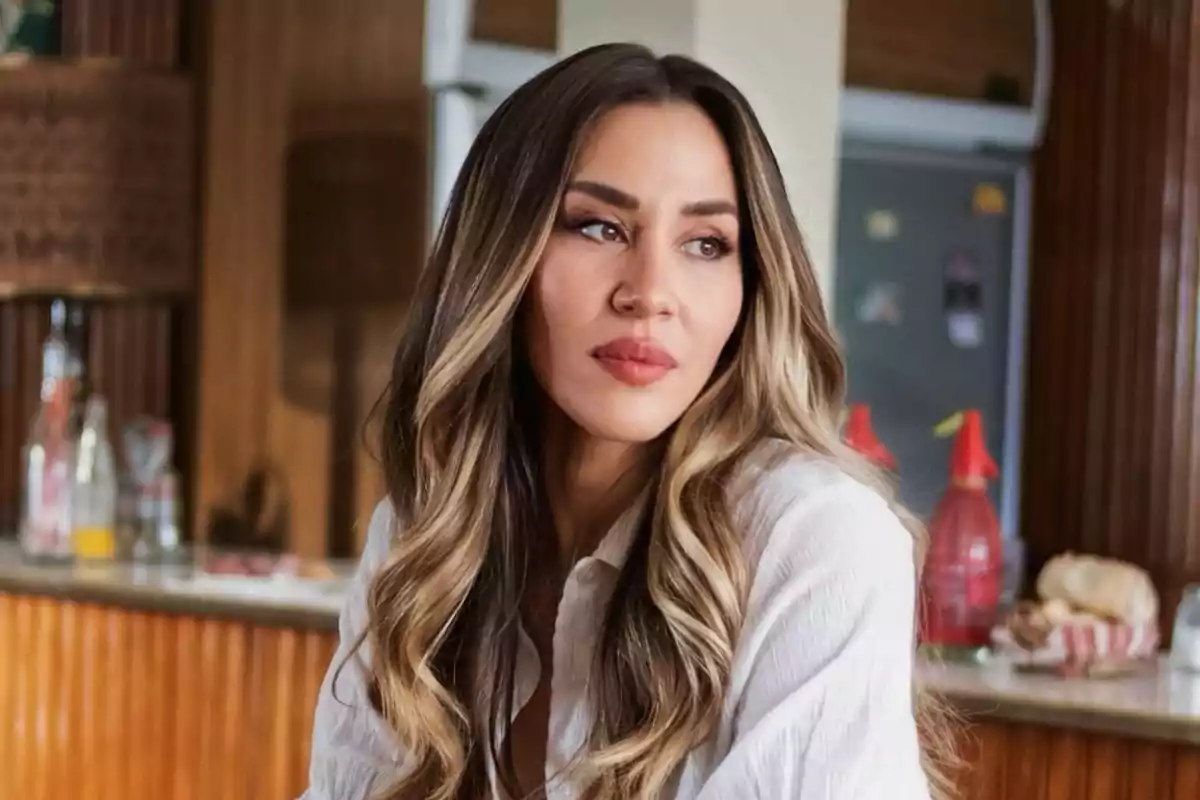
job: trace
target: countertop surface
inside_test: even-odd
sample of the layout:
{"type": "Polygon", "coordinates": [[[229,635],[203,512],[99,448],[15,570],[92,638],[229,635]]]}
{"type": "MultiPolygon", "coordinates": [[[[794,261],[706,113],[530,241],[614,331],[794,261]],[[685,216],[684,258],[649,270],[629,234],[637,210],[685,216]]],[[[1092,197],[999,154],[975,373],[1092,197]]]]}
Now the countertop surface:
{"type": "Polygon", "coordinates": [[[920,662],[917,673],[919,681],[930,690],[946,698],[969,718],[987,718],[1071,728],[1115,735],[1200,745],[1200,677],[1172,670],[1164,657],[1135,674],[1121,677],[1068,679],[1046,674],[1017,671],[1000,657],[984,665],[920,662]]]}
{"type": "MultiPolygon", "coordinates": [[[[311,629],[335,630],[345,584],[344,579],[314,579],[280,575],[261,577],[213,574],[190,564],[88,563],[51,563],[29,562],[12,541],[0,541],[0,592],[60,597],[80,602],[94,602],[144,610],[242,619],[257,623],[311,629]]],[[[347,574],[350,565],[330,561],[330,574],[347,574]]]]}
{"type": "MultiPolygon", "coordinates": [[[[1190,676],[1171,670],[1163,659],[1137,674],[1123,677],[1069,679],[1017,671],[999,657],[982,666],[920,660],[917,670],[918,681],[969,717],[1031,723],[1200,745],[1200,676],[1190,676]]],[[[51,596],[82,602],[94,602],[144,610],[241,619],[254,623],[334,632],[345,586],[345,577],[322,580],[286,576],[254,577],[215,575],[190,565],[90,564],[45,564],[28,562],[11,541],[0,541],[0,593],[51,596]]],[[[347,562],[329,562],[327,573],[346,576],[353,565],[347,562]]]]}

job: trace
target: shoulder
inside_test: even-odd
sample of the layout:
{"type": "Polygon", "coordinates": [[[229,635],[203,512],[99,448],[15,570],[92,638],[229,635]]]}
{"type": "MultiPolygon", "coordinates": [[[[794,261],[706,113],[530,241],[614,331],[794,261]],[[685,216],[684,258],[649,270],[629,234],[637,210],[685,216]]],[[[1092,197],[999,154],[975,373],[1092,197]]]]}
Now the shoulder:
{"type": "Polygon", "coordinates": [[[394,507],[390,499],[386,497],[376,504],[368,526],[361,561],[360,570],[365,573],[374,573],[386,560],[392,548],[397,527],[397,522],[394,507]]]}
{"type": "Polygon", "coordinates": [[[768,440],[746,459],[730,489],[734,517],[746,538],[747,556],[751,569],[757,573],[764,564],[814,576],[827,570],[837,575],[844,588],[851,590],[855,582],[896,584],[915,582],[915,535],[906,528],[888,500],[875,489],[854,477],[833,460],[805,453],[784,441],[768,440]]]}

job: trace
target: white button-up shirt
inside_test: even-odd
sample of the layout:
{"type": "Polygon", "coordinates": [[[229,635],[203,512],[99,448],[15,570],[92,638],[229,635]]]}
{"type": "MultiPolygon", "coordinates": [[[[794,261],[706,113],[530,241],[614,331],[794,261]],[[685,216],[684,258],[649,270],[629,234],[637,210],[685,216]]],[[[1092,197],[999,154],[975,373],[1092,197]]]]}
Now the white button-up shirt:
{"type": "MultiPolygon", "coordinates": [[[[752,576],[748,607],[719,724],[710,740],[694,750],[679,767],[670,798],[690,800],[929,800],[929,789],[921,768],[912,702],[915,584],[913,540],[883,499],[827,462],[787,452],[774,442],[757,453],[730,491],[752,576]]],[[[350,651],[366,624],[365,589],[387,554],[396,524],[389,504],[382,502],[373,515],[362,561],[340,620],[341,644],[323,686],[316,711],[309,789],[300,800],[372,800],[403,771],[405,757],[394,733],[372,708],[367,696],[368,653],[350,651]]],[[[575,800],[581,792],[561,775],[585,744],[592,725],[588,691],[589,671],[605,608],[635,534],[633,509],[619,520],[592,556],[579,560],[567,579],[556,618],[546,770],[548,800],[575,800]]],[[[526,704],[540,680],[540,663],[531,640],[523,633],[515,674],[514,713],[526,704]]]]}

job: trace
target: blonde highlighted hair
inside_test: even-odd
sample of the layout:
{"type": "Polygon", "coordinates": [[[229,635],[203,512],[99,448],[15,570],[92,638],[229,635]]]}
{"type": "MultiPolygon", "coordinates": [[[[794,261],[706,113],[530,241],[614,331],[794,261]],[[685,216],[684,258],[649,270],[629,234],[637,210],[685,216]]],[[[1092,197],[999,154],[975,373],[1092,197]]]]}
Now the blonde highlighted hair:
{"type": "MultiPolygon", "coordinates": [[[[741,204],[745,304],[740,322],[710,384],[665,436],[651,498],[603,623],[594,675],[595,725],[575,773],[592,800],[657,798],[686,754],[714,731],[746,603],[747,570],[724,488],[743,458],[766,437],[778,437],[812,453],[834,458],[884,491],[883,483],[841,446],[836,431],[844,387],[844,369],[774,156],[744,96],[712,70],[681,56],[658,57],[638,45],[605,45],[581,52],[547,69],[509,97],[484,125],[463,167],[395,359],[391,383],[382,403],[381,455],[390,497],[404,528],[368,595],[375,702],[405,745],[412,769],[384,796],[389,800],[474,800],[487,795],[489,760],[509,793],[515,793],[514,770],[504,731],[512,714],[520,600],[530,563],[530,532],[547,526],[539,425],[531,416],[542,401],[526,362],[518,319],[522,300],[556,218],[560,199],[584,133],[607,111],[627,103],[691,103],[710,117],[728,146],[741,204]]],[[[945,785],[935,764],[948,752],[933,735],[942,728],[931,719],[923,725],[934,789],[945,785]]]]}

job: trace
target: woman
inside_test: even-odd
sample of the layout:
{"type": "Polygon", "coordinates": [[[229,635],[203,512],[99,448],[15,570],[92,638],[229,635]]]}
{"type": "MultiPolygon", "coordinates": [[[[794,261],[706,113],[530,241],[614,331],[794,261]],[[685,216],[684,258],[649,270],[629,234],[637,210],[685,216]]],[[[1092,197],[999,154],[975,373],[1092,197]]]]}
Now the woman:
{"type": "Polygon", "coordinates": [[[390,497],[374,514],[356,584],[341,620],[342,646],[321,693],[313,745],[310,800],[502,798],[925,799],[931,791],[921,765],[912,694],[915,577],[913,540],[865,475],[836,439],[844,372],[774,157],[746,100],[719,75],[683,57],[658,58],[636,45],[610,45],[584,51],[550,68],[514,93],[485,124],[463,168],[396,358],[383,416],[382,457],[390,497]]]}

